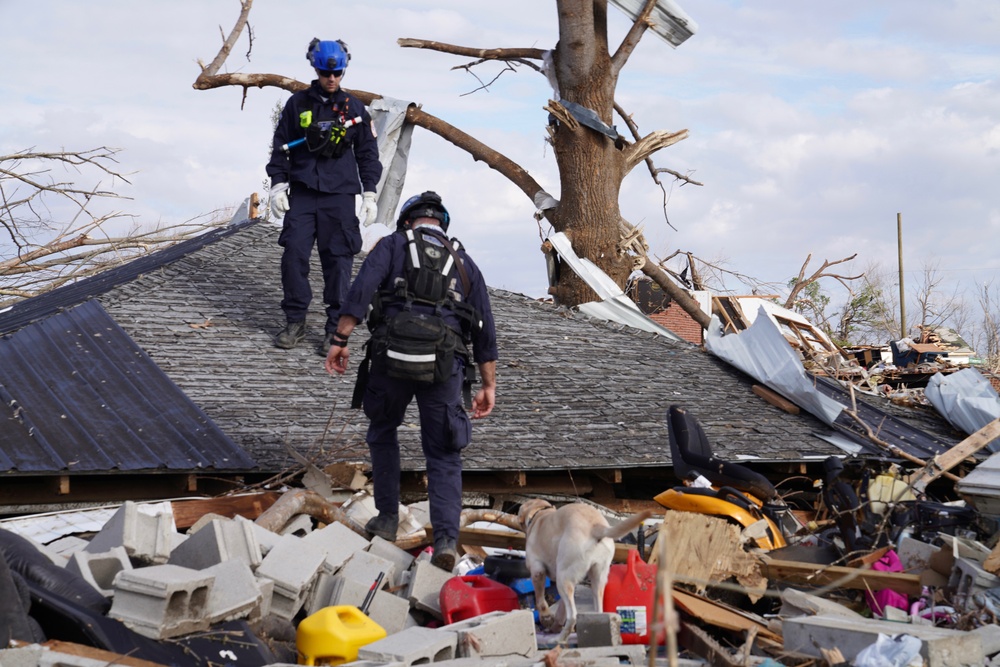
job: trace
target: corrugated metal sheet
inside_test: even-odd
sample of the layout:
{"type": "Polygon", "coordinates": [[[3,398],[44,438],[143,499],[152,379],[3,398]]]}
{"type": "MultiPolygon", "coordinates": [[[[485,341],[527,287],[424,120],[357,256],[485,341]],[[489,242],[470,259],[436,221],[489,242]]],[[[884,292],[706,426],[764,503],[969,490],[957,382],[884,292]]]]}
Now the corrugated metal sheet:
{"type": "Polygon", "coordinates": [[[252,459],[214,424],[163,372],[108,315],[97,301],[88,301],[79,306],[31,324],[0,341],[0,470],[27,472],[78,472],[151,470],[190,471],[205,469],[250,470],[256,466],[252,459]]]}

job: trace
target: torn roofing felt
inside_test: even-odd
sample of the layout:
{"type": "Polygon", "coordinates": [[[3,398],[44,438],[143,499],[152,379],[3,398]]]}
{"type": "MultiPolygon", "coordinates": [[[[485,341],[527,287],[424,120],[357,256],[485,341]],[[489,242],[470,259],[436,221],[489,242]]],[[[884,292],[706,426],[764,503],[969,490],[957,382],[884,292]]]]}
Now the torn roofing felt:
{"type": "Polygon", "coordinates": [[[97,301],[90,300],[69,310],[40,320],[0,340],[0,471],[43,472],[167,469],[172,471],[212,469],[251,470],[256,463],[206,416],[108,315],[97,301]]]}

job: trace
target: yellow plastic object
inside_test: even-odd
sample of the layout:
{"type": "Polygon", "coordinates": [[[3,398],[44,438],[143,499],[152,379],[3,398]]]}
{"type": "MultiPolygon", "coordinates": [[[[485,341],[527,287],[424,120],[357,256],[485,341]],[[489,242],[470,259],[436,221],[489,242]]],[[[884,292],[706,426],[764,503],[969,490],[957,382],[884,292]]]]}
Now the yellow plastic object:
{"type": "Polygon", "coordinates": [[[880,474],[873,479],[869,485],[868,490],[871,510],[876,514],[884,515],[888,504],[904,501],[911,501],[916,499],[909,486],[905,481],[891,474],[880,474]]]}
{"type": "Polygon", "coordinates": [[[771,521],[767,516],[753,514],[732,502],[712,496],[688,493],[672,488],[655,496],[654,500],[665,507],[671,509],[727,518],[733,520],[744,528],[748,527],[763,519],[768,527],[768,536],[760,537],[755,540],[761,549],[770,550],[786,546],[786,542],[778,526],[771,521]]]}
{"type": "Polygon", "coordinates": [[[379,640],[387,636],[387,632],[355,606],[349,605],[338,605],[324,608],[302,620],[298,625],[296,640],[299,665],[337,665],[357,660],[359,648],[379,640]]]}

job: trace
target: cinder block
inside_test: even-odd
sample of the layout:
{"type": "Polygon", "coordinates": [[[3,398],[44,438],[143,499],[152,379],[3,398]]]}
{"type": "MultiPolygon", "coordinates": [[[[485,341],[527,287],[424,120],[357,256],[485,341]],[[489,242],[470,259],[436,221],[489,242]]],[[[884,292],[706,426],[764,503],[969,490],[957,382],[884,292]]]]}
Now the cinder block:
{"type": "Polygon", "coordinates": [[[312,518],[306,514],[299,514],[292,519],[280,529],[279,534],[283,536],[290,535],[294,535],[302,538],[312,532],[313,528],[312,518]]]}
{"type": "Polygon", "coordinates": [[[354,553],[340,570],[339,574],[359,582],[368,582],[371,586],[382,574],[380,588],[388,587],[395,576],[395,565],[392,561],[366,551],[360,551],[354,553]]]}
{"type": "MultiPolygon", "coordinates": [[[[371,583],[365,583],[340,575],[329,575],[321,574],[307,604],[307,613],[312,614],[327,606],[350,605],[361,608],[371,589],[371,583]]],[[[375,593],[368,609],[368,616],[391,635],[405,628],[409,616],[410,604],[406,599],[379,588],[375,593]]]]}
{"type": "Polygon", "coordinates": [[[213,584],[212,577],[197,571],[173,565],[166,564],[120,572],[116,578],[114,601],[108,615],[121,621],[128,627],[140,634],[155,639],[164,639],[207,629],[209,621],[206,611],[213,584]]]}
{"type": "Polygon", "coordinates": [[[948,589],[953,592],[954,605],[960,610],[969,610],[976,607],[972,596],[1000,585],[1000,577],[988,572],[982,567],[982,563],[965,557],[961,557],[956,560],[948,585],[948,589]]]}
{"type": "Polygon", "coordinates": [[[893,622],[868,619],[855,620],[833,615],[820,615],[786,619],[781,623],[785,650],[821,658],[820,647],[837,646],[847,661],[853,661],[859,652],[876,641],[879,633],[894,636],[903,632],[922,641],[921,655],[928,664],[937,667],[959,667],[982,664],[983,656],[980,637],[972,633],[925,625],[903,625],[893,622]]]}
{"type": "Polygon", "coordinates": [[[261,564],[260,548],[257,542],[255,534],[249,523],[235,521],[227,519],[216,519],[203,526],[200,530],[189,535],[187,540],[175,548],[169,556],[168,563],[199,570],[205,569],[230,560],[239,560],[247,564],[252,571],[261,564]]]}
{"type": "Polygon", "coordinates": [[[618,613],[595,612],[580,612],[577,617],[576,627],[578,647],[618,646],[622,644],[621,633],[621,618],[618,613]]]}
{"type": "Polygon", "coordinates": [[[245,617],[251,623],[258,622],[261,618],[261,610],[262,596],[255,577],[248,564],[244,560],[235,559],[226,561],[202,570],[203,574],[213,576],[214,582],[208,601],[207,612],[211,624],[245,617]]]}
{"type": "Polygon", "coordinates": [[[65,568],[81,576],[104,595],[108,597],[114,596],[114,584],[115,578],[120,571],[134,569],[124,546],[118,546],[105,553],[93,553],[81,550],[73,553],[65,568]]]}
{"type": "Polygon", "coordinates": [[[443,630],[423,627],[412,627],[360,648],[358,654],[358,659],[388,662],[400,662],[406,665],[420,664],[454,659],[458,635],[443,630]]]}
{"type": "Polygon", "coordinates": [[[152,515],[140,510],[139,506],[131,501],[126,501],[90,542],[84,550],[93,553],[103,553],[111,551],[115,546],[123,546],[131,559],[141,563],[163,564],[168,560],[177,533],[174,527],[172,514],[163,512],[152,515]]]}
{"type": "Polygon", "coordinates": [[[443,626],[438,630],[452,632],[457,635],[456,656],[461,657],[496,657],[518,655],[531,658],[537,651],[537,639],[535,629],[534,614],[530,609],[505,612],[492,612],[443,626]]]}
{"type": "Polygon", "coordinates": [[[417,559],[411,572],[411,578],[407,593],[407,597],[413,607],[429,613],[439,619],[443,618],[440,606],[440,591],[445,582],[452,577],[452,574],[432,565],[429,560],[417,559]]]}
{"type": "Polygon", "coordinates": [[[621,645],[617,646],[570,648],[562,651],[559,655],[556,664],[575,664],[600,665],[609,660],[615,661],[620,665],[630,665],[643,666],[647,664],[646,645],[621,645]]]}
{"type": "Polygon", "coordinates": [[[394,563],[396,572],[389,583],[389,588],[397,588],[402,586],[407,583],[405,574],[412,565],[415,559],[411,554],[392,543],[380,537],[373,537],[367,550],[370,553],[386,559],[394,563]]]}
{"type": "Polygon", "coordinates": [[[326,559],[326,553],[322,548],[304,543],[303,539],[293,535],[283,537],[264,558],[256,572],[257,576],[273,580],[274,584],[270,613],[286,620],[291,620],[302,606],[310,593],[318,574],[326,559]]]}
{"type": "Polygon", "coordinates": [[[251,527],[261,552],[261,558],[265,557],[270,551],[275,546],[281,541],[282,536],[263,527],[241,516],[238,516],[233,519],[238,523],[245,524],[251,527]]]}
{"type": "Polygon", "coordinates": [[[942,548],[911,537],[903,536],[899,541],[896,551],[904,570],[909,573],[917,574],[930,567],[930,558],[942,548]]]}
{"type": "Polygon", "coordinates": [[[349,528],[340,523],[334,522],[319,530],[314,530],[303,538],[304,542],[317,546],[325,550],[327,555],[327,563],[331,571],[335,572],[343,566],[355,553],[365,551],[369,546],[369,541],[349,528]]]}

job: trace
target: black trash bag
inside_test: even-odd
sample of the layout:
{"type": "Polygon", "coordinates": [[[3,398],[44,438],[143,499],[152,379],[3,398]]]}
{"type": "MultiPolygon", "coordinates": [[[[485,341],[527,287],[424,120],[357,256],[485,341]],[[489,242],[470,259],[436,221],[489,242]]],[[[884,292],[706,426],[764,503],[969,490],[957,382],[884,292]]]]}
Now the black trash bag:
{"type": "Polygon", "coordinates": [[[4,556],[11,570],[21,575],[27,582],[36,584],[87,609],[103,614],[110,608],[110,601],[105,596],[82,577],[55,564],[30,541],[23,537],[8,530],[0,529],[0,555],[4,556]]]}

